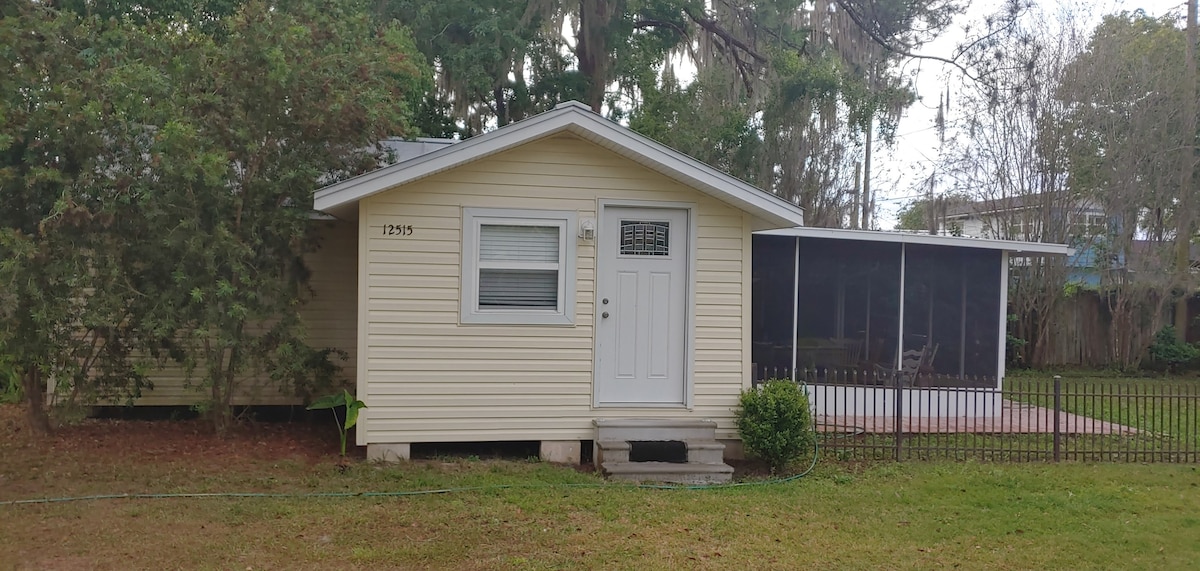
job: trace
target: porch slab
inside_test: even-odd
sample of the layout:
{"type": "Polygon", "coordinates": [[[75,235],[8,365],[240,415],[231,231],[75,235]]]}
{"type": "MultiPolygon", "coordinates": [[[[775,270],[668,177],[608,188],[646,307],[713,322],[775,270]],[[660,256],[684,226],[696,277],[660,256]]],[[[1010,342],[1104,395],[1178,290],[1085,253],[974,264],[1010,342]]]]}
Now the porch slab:
{"type": "MultiPolygon", "coordinates": [[[[902,432],[910,434],[933,433],[1022,434],[1054,433],[1054,409],[1003,399],[999,414],[984,416],[950,416],[934,417],[926,416],[902,417],[900,428],[902,432]]],[[[828,433],[894,433],[896,428],[894,416],[816,415],[814,421],[818,431],[828,433]]],[[[1076,414],[1059,412],[1059,432],[1066,435],[1096,434],[1107,435],[1129,435],[1138,433],[1138,429],[1076,414]]]]}

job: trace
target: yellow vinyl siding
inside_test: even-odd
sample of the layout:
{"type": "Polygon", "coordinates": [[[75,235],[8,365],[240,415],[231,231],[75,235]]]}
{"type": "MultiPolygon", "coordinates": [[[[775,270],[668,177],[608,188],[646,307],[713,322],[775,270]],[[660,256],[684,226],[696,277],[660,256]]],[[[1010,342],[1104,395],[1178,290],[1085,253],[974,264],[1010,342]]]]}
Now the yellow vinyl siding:
{"type": "Polygon", "coordinates": [[[744,314],[749,306],[748,271],[751,219],[741,211],[577,137],[561,135],[534,142],[365,199],[360,204],[363,300],[360,306],[360,345],[364,347],[358,392],[368,405],[358,444],[464,441],[592,439],[594,418],[710,418],[718,421],[720,438],[735,437],[732,413],[749,367],[744,314]],[[697,249],[694,315],[689,319],[694,330],[693,408],[594,408],[592,395],[595,244],[580,239],[576,246],[575,325],[459,325],[463,208],[488,208],[574,211],[580,220],[597,220],[600,200],[672,202],[694,204],[697,249]],[[384,236],[383,224],[413,225],[411,236],[384,236]]]}
{"type": "MultiPolygon", "coordinates": [[[[320,232],[321,248],[305,258],[312,276],[309,285],[313,292],[300,312],[307,331],[309,345],[318,348],[334,347],[349,354],[346,360],[333,359],[343,369],[337,376],[337,381],[352,387],[357,374],[356,338],[357,296],[357,233],[354,223],[327,221],[314,222],[320,232]]],[[[177,366],[169,366],[149,373],[154,389],[146,391],[133,403],[140,406],[153,405],[191,405],[206,398],[208,393],[196,387],[201,381],[204,369],[196,368],[189,388],[183,369],[177,366]]],[[[239,405],[276,405],[299,404],[298,398],[273,386],[265,376],[242,380],[232,402],[239,405]]]]}

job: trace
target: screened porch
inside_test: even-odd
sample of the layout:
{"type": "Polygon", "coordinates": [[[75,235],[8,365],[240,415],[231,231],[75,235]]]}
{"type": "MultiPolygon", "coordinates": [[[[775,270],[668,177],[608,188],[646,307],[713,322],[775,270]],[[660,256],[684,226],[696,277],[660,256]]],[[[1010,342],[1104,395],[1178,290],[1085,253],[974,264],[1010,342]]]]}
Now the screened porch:
{"type": "Polygon", "coordinates": [[[998,388],[1003,374],[1006,302],[1007,254],[1001,243],[931,236],[799,228],[758,234],[753,237],[752,352],[756,379],[794,378],[810,384],[925,387],[965,387],[998,388]],[[966,247],[973,242],[985,247],[966,247]]]}

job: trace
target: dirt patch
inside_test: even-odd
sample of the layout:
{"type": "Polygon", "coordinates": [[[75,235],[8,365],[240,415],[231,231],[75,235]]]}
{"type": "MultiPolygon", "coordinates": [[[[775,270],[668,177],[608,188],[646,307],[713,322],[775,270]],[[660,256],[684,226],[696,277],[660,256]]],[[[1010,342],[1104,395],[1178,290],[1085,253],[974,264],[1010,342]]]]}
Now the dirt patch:
{"type": "Polygon", "coordinates": [[[239,422],[223,435],[215,434],[210,424],[202,420],[141,420],[88,418],[71,425],[61,426],[50,436],[37,436],[29,430],[23,409],[12,405],[0,407],[0,425],[15,436],[13,444],[22,447],[36,446],[44,454],[54,455],[86,452],[90,459],[99,462],[137,462],[167,458],[184,459],[196,466],[237,464],[250,459],[289,459],[313,462],[325,460],[338,453],[337,439],[332,423],[304,422],[239,422]]]}
{"type": "Polygon", "coordinates": [[[89,558],[73,556],[50,556],[42,559],[36,559],[19,564],[16,568],[18,570],[67,571],[87,571],[96,569],[96,562],[89,558]]]}
{"type": "Polygon", "coordinates": [[[733,479],[737,481],[765,480],[777,477],[785,477],[791,474],[776,474],[771,471],[770,467],[767,463],[760,460],[746,459],[740,460],[726,460],[726,463],[734,468],[733,479]]]}
{"type": "MultiPolygon", "coordinates": [[[[249,476],[266,471],[269,482],[300,480],[320,464],[333,465],[338,461],[338,438],[331,419],[322,424],[320,416],[309,422],[241,422],[219,437],[204,420],[147,420],[92,418],[61,427],[46,437],[30,431],[23,407],[12,405],[0,406],[0,425],[7,437],[0,439],[0,499],[13,499],[98,493],[133,493],[147,491],[190,491],[194,488],[219,488],[226,484],[238,487],[257,484],[249,476]],[[270,470],[270,466],[286,464],[302,469],[270,470]]],[[[363,451],[351,451],[361,459],[363,451]]]]}

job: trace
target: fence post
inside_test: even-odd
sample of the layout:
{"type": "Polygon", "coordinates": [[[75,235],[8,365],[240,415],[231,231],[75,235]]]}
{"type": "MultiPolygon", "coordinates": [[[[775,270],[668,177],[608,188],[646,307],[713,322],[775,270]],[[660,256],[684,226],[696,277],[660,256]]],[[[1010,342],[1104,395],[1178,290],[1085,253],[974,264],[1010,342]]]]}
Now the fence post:
{"type": "Polygon", "coordinates": [[[1061,400],[1061,375],[1055,375],[1053,379],[1053,396],[1054,402],[1053,425],[1053,458],[1054,462],[1060,462],[1061,458],[1061,431],[1060,422],[1061,400]]]}
{"type": "Polygon", "coordinates": [[[903,410],[902,403],[902,387],[901,376],[898,371],[893,373],[894,391],[894,420],[895,460],[898,462],[902,460],[902,414],[903,410]]]}

